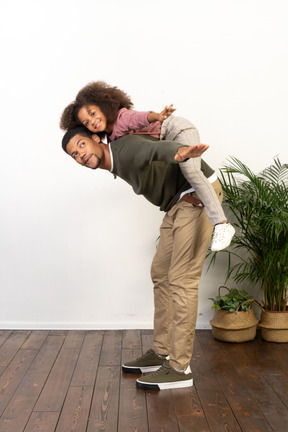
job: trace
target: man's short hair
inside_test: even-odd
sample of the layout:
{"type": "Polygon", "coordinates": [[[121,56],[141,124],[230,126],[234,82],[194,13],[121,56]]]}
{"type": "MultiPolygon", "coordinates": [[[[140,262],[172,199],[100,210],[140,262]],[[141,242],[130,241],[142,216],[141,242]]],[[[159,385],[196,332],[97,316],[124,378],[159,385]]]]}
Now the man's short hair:
{"type": "Polygon", "coordinates": [[[82,125],[68,130],[64,135],[62,141],[62,146],[63,150],[67,153],[67,146],[69,142],[75,135],[80,134],[78,135],[83,135],[90,138],[92,137],[92,133],[85,127],[82,125]]]}

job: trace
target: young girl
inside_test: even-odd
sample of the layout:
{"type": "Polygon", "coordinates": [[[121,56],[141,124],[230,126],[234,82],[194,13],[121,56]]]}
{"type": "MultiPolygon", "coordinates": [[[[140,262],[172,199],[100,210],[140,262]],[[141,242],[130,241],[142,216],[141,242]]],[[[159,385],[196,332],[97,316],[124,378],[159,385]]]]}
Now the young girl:
{"type": "MultiPolygon", "coordinates": [[[[79,91],[75,101],[66,107],[61,117],[60,128],[67,130],[82,124],[92,132],[102,137],[107,134],[108,141],[112,141],[126,134],[147,134],[157,139],[174,140],[185,145],[199,145],[200,141],[198,132],[194,125],[184,118],[171,115],[175,110],[172,105],[166,106],[162,112],[158,113],[152,111],[144,112],[134,111],[132,101],[128,95],[116,87],[111,86],[102,81],[97,81],[89,84],[79,91]]],[[[214,229],[211,246],[211,251],[218,251],[228,247],[235,232],[233,226],[228,222],[221,205],[211,183],[217,179],[215,174],[208,180],[201,171],[201,158],[197,157],[179,164],[183,175],[193,188],[185,192],[195,192],[205,206],[207,214],[214,229]]]]}

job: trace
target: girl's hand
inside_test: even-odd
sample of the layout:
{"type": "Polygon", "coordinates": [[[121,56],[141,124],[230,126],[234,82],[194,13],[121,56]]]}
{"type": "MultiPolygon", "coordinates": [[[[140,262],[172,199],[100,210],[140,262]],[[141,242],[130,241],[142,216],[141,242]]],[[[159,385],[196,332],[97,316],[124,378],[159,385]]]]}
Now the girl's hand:
{"type": "Polygon", "coordinates": [[[169,105],[171,106],[165,106],[165,107],[162,112],[159,113],[159,120],[161,123],[169,117],[176,109],[173,108],[173,104],[169,105]]]}

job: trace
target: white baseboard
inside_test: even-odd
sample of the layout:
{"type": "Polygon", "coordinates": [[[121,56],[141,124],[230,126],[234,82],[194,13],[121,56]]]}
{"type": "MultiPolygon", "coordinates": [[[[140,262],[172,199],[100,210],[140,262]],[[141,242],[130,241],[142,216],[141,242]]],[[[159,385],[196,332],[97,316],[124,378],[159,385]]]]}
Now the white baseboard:
{"type": "MultiPolygon", "coordinates": [[[[30,322],[12,321],[10,322],[0,322],[0,329],[3,330],[123,330],[138,329],[142,330],[149,329],[153,329],[153,326],[151,326],[151,322],[123,322],[119,323],[115,322],[105,322],[99,323],[87,322],[89,323],[81,322],[30,322]]],[[[205,323],[201,322],[202,323],[197,324],[196,329],[211,329],[209,322],[205,323]]]]}

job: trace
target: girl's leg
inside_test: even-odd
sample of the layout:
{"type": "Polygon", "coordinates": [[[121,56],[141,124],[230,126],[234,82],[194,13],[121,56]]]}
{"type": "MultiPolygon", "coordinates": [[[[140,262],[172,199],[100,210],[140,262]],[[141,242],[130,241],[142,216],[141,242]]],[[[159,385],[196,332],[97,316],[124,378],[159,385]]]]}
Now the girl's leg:
{"type": "MultiPolygon", "coordinates": [[[[211,223],[215,228],[213,235],[211,247],[211,251],[217,251],[228,247],[235,232],[235,230],[231,224],[227,223],[227,218],[210,182],[204,175],[201,169],[201,158],[192,158],[187,161],[180,163],[180,168],[187,181],[193,186],[198,196],[202,201],[204,203],[206,212],[211,223]]],[[[198,145],[200,141],[199,133],[192,123],[187,120],[180,117],[171,116],[162,124],[161,135],[161,139],[166,139],[173,140],[185,145],[198,145]]]]}
{"type": "MultiPolygon", "coordinates": [[[[227,220],[222,207],[209,180],[206,178],[201,170],[201,157],[197,158],[192,158],[185,162],[180,163],[180,169],[185,177],[194,188],[197,195],[205,205],[205,209],[212,226],[222,222],[226,222],[227,220]]],[[[194,125],[187,120],[180,117],[170,116],[164,123],[162,129],[163,133],[161,137],[168,140],[172,139],[177,142],[188,146],[200,144],[200,139],[198,131],[194,126],[194,125]]]]}
{"type": "MultiPolygon", "coordinates": [[[[201,158],[199,157],[197,158],[192,158],[185,162],[180,163],[180,167],[181,171],[184,176],[194,188],[197,195],[205,205],[205,209],[208,217],[210,221],[213,226],[219,223],[228,222],[221,204],[220,203],[210,182],[205,176],[201,170],[201,158]]],[[[184,140],[187,143],[191,135],[191,130],[183,130],[180,134],[176,136],[175,141],[179,142],[184,144],[184,140]]]]}

